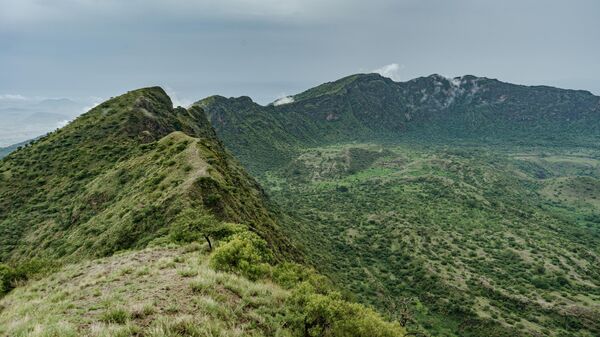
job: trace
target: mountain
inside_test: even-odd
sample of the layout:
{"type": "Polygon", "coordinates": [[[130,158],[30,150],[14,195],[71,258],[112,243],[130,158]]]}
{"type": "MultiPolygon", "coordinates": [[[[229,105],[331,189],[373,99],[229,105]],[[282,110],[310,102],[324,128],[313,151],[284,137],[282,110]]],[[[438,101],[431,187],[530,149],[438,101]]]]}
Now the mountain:
{"type": "Polygon", "coordinates": [[[597,336],[600,332],[600,204],[596,187],[600,185],[599,98],[587,92],[515,85],[472,76],[449,79],[436,75],[398,83],[374,74],[360,74],[322,85],[263,107],[246,98],[207,97],[189,108],[175,107],[162,89],[156,87],[135,90],[105,102],[60,129],[21,147],[0,161],[0,335],[101,336],[201,336],[210,335],[367,337],[372,336],[597,336]]]}
{"type": "Polygon", "coordinates": [[[15,144],[5,147],[0,148],[0,159],[6,156],[12,152],[16,150],[20,147],[25,145],[29,143],[31,141],[26,141],[19,143],[15,144]]]}
{"type": "Polygon", "coordinates": [[[173,108],[169,97],[160,88],[150,88],[132,92],[101,104],[66,127],[35,141],[4,159],[0,165],[0,237],[2,241],[0,255],[1,260],[40,256],[63,257],[73,255],[100,256],[145,244],[159,235],[165,224],[175,220],[182,207],[191,204],[214,211],[222,220],[251,223],[265,231],[265,236],[274,237],[274,223],[266,210],[266,201],[257,184],[225,153],[200,109],[173,108]]]}
{"type": "Polygon", "coordinates": [[[33,97],[27,97],[15,96],[13,97],[2,97],[0,100],[0,117],[3,122],[0,126],[0,146],[5,146],[25,140],[35,138],[64,126],[67,122],[73,119],[84,111],[86,106],[93,105],[88,100],[76,101],[64,98],[58,99],[48,99],[33,97]]]}
{"type": "Polygon", "coordinates": [[[600,98],[585,91],[566,90],[542,86],[522,86],[470,75],[451,79],[435,75],[398,83],[374,74],[358,74],[325,84],[262,107],[247,97],[231,98],[212,96],[195,103],[204,109],[224,145],[254,174],[282,213],[282,230],[304,251],[308,262],[361,301],[400,319],[411,334],[429,336],[590,336],[600,335],[600,221],[600,207],[593,188],[600,183],[600,98]]]}
{"type": "Polygon", "coordinates": [[[258,165],[265,170],[267,160],[273,164],[285,163],[299,146],[309,146],[354,141],[395,141],[400,138],[444,142],[455,142],[551,145],[555,143],[595,146],[600,135],[600,98],[586,91],[566,90],[543,86],[521,86],[469,75],[450,79],[437,75],[419,78],[405,82],[396,82],[376,74],[358,74],[324,84],[288,98],[289,103],[260,106],[247,97],[227,98],[215,96],[204,99],[195,104],[208,112],[209,118],[217,133],[242,162],[252,170],[258,165]],[[264,158],[261,162],[251,159],[257,156],[264,158]]]}
{"type": "Polygon", "coordinates": [[[260,186],[222,146],[201,108],[174,108],[170,99],[161,88],[153,87],[133,91],[104,102],[64,127],[18,149],[0,161],[0,336],[324,336],[387,337],[404,336],[405,330],[398,322],[390,321],[371,308],[354,302],[329,280],[304,263],[303,256],[280,228],[277,214],[260,186]]]}

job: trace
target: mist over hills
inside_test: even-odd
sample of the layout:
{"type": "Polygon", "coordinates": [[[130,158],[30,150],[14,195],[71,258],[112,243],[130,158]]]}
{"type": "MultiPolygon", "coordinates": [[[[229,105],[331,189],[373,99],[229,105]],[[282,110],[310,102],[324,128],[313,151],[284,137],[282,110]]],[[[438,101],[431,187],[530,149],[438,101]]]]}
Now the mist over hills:
{"type": "Polygon", "coordinates": [[[0,95],[0,118],[3,122],[0,126],[0,147],[4,147],[38,137],[48,132],[53,131],[65,125],[74,118],[90,109],[94,102],[92,99],[74,100],[63,98],[26,97],[18,95],[0,95]]]}

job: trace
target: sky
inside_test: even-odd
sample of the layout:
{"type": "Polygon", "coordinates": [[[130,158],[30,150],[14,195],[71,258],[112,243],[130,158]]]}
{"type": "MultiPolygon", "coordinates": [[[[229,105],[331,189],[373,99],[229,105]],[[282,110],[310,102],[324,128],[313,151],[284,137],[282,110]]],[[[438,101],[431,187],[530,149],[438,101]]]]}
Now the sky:
{"type": "Polygon", "coordinates": [[[139,87],[159,85],[166,89],[176,104],[186,105],[209,95],[239,96],[245,94],[262,104],[350,74],[376,71],[399,81],[436,73],[450,77],[472,74],[520,84],[540,84],[587,90],[600,95],[600,1],[594,0],[369,0],[0,0],[0,108],[4,97],[17,96],[25,98],[68,98],[85,106],[139,87]]]}

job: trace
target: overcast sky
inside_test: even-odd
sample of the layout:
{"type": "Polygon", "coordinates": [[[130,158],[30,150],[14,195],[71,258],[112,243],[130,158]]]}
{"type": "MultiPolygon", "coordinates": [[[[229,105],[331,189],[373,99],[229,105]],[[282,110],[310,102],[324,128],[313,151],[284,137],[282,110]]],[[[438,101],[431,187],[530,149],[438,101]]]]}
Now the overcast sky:
{"type": "Polygon", "coordinates": [[[215,93],[227,96],[249,95],[259,102],[264,103],[349,74],[384,69],[386,74],[397,80],[405,80],[434,73],[450,76],[472,74],[525,84],[542,84],[589,90],[600,95],[600,0],[488,0],[195,0],[0,0],[0,95],[20,95],[24,97],[109,97],[139,87],[161,84],[183,105],[215,93]]]}

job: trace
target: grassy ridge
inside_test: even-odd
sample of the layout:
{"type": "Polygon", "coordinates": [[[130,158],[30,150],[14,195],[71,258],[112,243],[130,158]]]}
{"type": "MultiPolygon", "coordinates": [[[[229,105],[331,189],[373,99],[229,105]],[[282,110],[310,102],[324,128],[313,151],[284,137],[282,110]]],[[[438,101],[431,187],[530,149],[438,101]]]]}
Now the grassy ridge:
{"type": "Polygon", "coordinates": [[[68,257],[77,260],[85,256],[104,256],[122,249],[141,247],[164,233],[184,208],[199,208],[223,220],[250,223],[280,252],[290,251],[289,244],[277,234],[275,223],[267,211],[266,200],[259,186],[224,150],[200,108],[173,108],[169,98],[160,88],[149,88],[131,92],[102,104],[77,119],[66,127],[36,141],[3,159],[0,165],[0,260],[16,262],[38,257],[54,259],[68,257]]]}
{"type": "Polygon", "coordinates": [[[404,336],[404,330],[399,323],[387,321],[371,308],[353,302],[338,292],[328,279],[298,262],[301,256],[277,225],[261,188],[224,149],[200,108],[174,108],[162,88],[149,88],[130,92],[101,104],[66,127],[35,141],[0,161],[0,303],[0,336],[280,336],[383,337],[404,336]]]}

